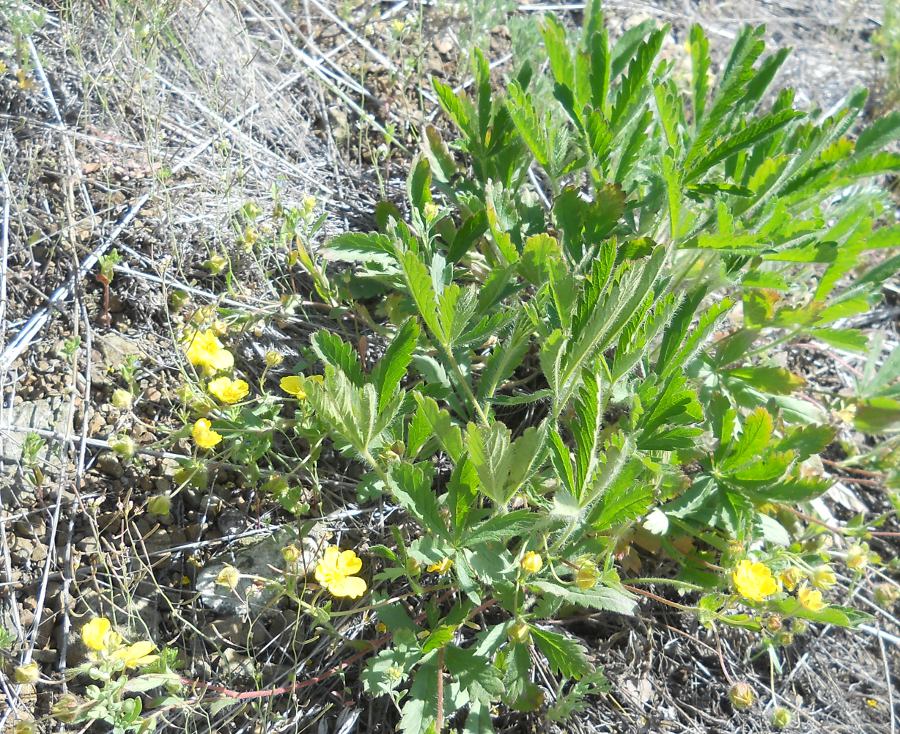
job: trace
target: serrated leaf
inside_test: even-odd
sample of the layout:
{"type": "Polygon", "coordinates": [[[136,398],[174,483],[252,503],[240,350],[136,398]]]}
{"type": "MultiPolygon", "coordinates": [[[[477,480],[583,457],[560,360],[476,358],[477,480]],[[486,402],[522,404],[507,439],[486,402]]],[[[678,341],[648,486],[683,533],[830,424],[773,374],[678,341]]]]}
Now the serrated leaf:
{"type": "Polygon", "coordinates": [[[531,624],[530,629],[531,635],[537,646],[547,659],[552,670],[558,675],[577,680],[593,671],[593,667],[587,659],[586,648],[574,638],[565,634],[542,629],[531,624]]]}
{"type": "Polygon", "coordinates": [[[383,409],[394,395],[407,371],[412,358],[412,354],[419,338],[419,326],[413,319],[409,319],[400,328],[382,357],[372,370],[372,381],[379,395],[379,410],[383,409]]]}
{"type": "Polygon", "coordinates": [[[632,595],[622,590],[602,585],[586,590],[573,586],[564,586],[550,581],[536,580],[527,582],[529,586],[534,587],[551,596],[570,604],[574,604],[583,607],[611,611],[626,615],[632,615],[637,607],[632,595]]]}
{"type": "Polygon", "coordinates": [[[528,510],[522,509],[495,516],[475,527],[465,537],[465,545],[470,548],[476,545],[488,543],[503,543],[513,537],[525,537],[530,529],[535,525],[540,518],[539,515],[528,510]]]}
{"type": "Polygon", "coordinates": [[[741,435],[734,444],[725,460],[720,463],[720,468],[725,471],[739,467],[748,462],[757,460],[767,448],[773,432],[773,421],[771,415],[764,408],[760,407],[751,412],[743,422],[741,435]]]}
{"type": "Polygon", "coordinates": [[[348,343],[344,341],[336,334],[330,331],[320,330],[313,335],[310,341],[313,350],[318,358],[325,364],[330,365],[344,373],[354,385],[360,386],[366,382],[360,364],[358,352],[348,343]]]}
{"type": "Polygon", "coordinates": [[[448,411],[440,408],[434,399],[423,395],[416,391],[412,393],[417,401],[423,420],[429,425],[432,435],[436,436],[452,461],[457,462],[462,458],[464,448],[462,433],[459,427],[453,423],[448,411]]]}
{"type": "Polygon", "coordinates": [[[415,465],[404,462],[396,462],[390,466],[389,485],[392,494],[402,507],[432,533],[439,538],[448,539],[447,529],[442,516],[440,504],[432,488],[432,480],[429,463],[415,465]],[[426,466],[430,471],[425,471],[426,466]]]}
{"type": "Polygon", "coordinates": [[[393,252],[392,240],[389,236],[377,233],[344,233],[331,239],[321,253],[323,258],[334,261],[375,263],[385,266],[395,266],[396,262],[393,252]]]}
{"type": "Polygon", "coordinates": [[[776,367],[745,367],[727,371],[725,374],[729,377],[740,381],[754,388],[773,395],[787,395],[804,386],[806,382],[803,378],[784,368],[776,367]]]}

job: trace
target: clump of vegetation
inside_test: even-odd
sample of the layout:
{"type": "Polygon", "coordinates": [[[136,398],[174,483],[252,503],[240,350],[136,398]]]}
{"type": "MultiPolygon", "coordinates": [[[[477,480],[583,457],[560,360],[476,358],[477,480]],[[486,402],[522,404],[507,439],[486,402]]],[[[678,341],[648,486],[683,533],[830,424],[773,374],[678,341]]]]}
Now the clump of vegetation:
{"type": "MultiPolygon", "coordinates": [[[[228,337],[246,316],[213,309],[199,313],[184,337],[184,353],[196,372],[184,392],[185,427],[175,438],[193,440],[194,456],[184,461],[184,481],[199,482],[208,458],[241,465],[290,511],[309,511],[295,486],[327,448],[363,468],[357,494],[398,504],[416,524],[392,528],[392,542],[362,549],[330,545],[307,570],[296,547],[285,548],[283,574],[268,580],[326,635],[335,616],[374,610],[380,622],[361,676],[367,693],[395,700],[404,732],[442,731],[451,722],[473,732],[489,732],[497,705],[563,720],[607,684],[580,641],[551,623],[577,608],[633,615],[648,585],[669,585],[694,595],[671,604],[710,627],[731,626],[753,631],[777,667],[779,652],[812,623],[853,626],[868,617],[834,596],[834,561],[805,505],[830,488],[815,459],[834,441],[840,421],[868,434],[893,434],[900,423],[900,353],[881,360],[880,346],[845,321],[871,309],[900,262],[896,254],[867,265],[866,252],[897,246],[900,226],[889,222],[890,200],[877,178],[900,169],[900,157],[883,149],[900,134],[898,114],[854,131],[867,95],[855,91],[830,115],[794,109],[791,90],[768,91],[787,52],[765,53],[761,27],[742,29],[721,72],[713,77],[707,38],[698,26],[690,34],[691,77],[685,89],[675,81],[673,60],[658,58],[667,29],[641,23],[612,44],[594,3],[577,38],[551,16],[542,26],[554,106],[533,99],[534,71],[526,66],[498,94],[483,55],[474,53],[472,96],[435,81],[434,89],[455,131],[451,140],[429,126],[409,176],[407,210],[385,203],[377,209],[378,232],[341,234],[317,252],[308,241],[321,225],[314,204],[276,212],[270,235],[310,277],[310,292],[335,314],[334,326],[311,335],[302,371],[280,375],[278,393],[265,376],[285,367],[274,352],[257,384],[242,378],[228,337]],[[835,396],[828,409],[796,396],[805,379],[774,360],[776,347],[801,338],[872,357],[853,394],[835,396]],[[635,575],[639,547],[662,552],[676,570],[664,578],[635,575]],[[381,356],[369,363],[365,347],[341,337],[345,316],[352,317],[381,356]],[[295,467],[274,451],[275,437],[286,433],[304,459],[295,467]],[[540,658],[557,678],[550,705],[532,670],[540,658]],[[360,601],[335,611],[332,599],[360,601]]],[[[865,543],[872,531],[863,524],[847,530],[846,566],[853,576],[879,560],[865,543]]],[[[753,706],[755,692],[736,688],[731,700],[741,709],[753,706]]],[[[230,566],[218,582],[234,591],[241,573],[230,566]]],[[[260,247],[256,227],[240,229],[246,248],[260,247]]],[[[791,714],[778,708],[779,727],[791,714]]]]}

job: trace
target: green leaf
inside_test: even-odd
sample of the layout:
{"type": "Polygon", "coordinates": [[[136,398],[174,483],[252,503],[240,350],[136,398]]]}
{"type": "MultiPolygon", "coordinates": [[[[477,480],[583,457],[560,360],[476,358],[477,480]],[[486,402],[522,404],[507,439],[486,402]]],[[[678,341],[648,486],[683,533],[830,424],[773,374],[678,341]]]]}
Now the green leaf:
{"type": "Polygon", "coordinates": [[[856,142],[855,151],[856,155],[879,151],[883,149],[900,137],[900,111],[894,111],[876,120],[860,134],[856,142]]]}
{"type": "Polygon", "coordinates": [[[407,371],[419,336],[419,327],[415,320],[409,318],[398,331],[385,353],[372,370],[372,381],[379,395],[379,409],[383,410],[395,393],[407,371]]]}
{"type": "Polygon", "coordinates": [[[693,182],[717,164],[742,151],[764,140],[796,119],[803,116],[803,113],[792,110],[784,110],[779,112],[770,114],[756,120],[718,142],[712,150],[694,162],[687,170],[685,176],[685,182],[693,182]]]}
{"type": "Polygon", "coordinates": [[[391,238],[387,235],[376,233],[344,233],[329,240],[326,247],[322,251],[322,256],[327,260],[346,262],[358,262],[373,263],[385,266],[396,266],[391,238]]]}
{"type": "Polygon", "coordinates": [[[636,604],[632,595],[622,590],[603,585],[599,585],[591,589],[583,590],[573,586],[565,586],[549,581],[535,580],[527,582],[529,586],[538,589],[553,598],[559,599],[567,603],[583,607],[615,612],[626,615],[633,615],[636,609],[636,604]]]}
{"type": "Polygon", "coordinates": [[[481,490],[496,503],[503,506],[508,500],[507,483],[512,464],[513,455],[511,448],[510,430],[500,421],[495,421],[488,427],[468,423],[466,438],[469,459],[475,468],[481,484],[481,490]]]}
{"type": "Polygon", "coordinates": [[[419,259],[418,255],[410,250],[400,255],[400,262],[406,284],[420,314],[431,333],[442,343],[446,343],[446,336],[443,332],[438,317],[438,306],[430,274],[427,267],[419,259]]]}
{"type": "Polygon", "coordinates": [[[422,416],[421,420],[429,425],[431,434],[437,437],[443,448],[454,463],[461,459],[464,452],[462,433],[459,427],[453,423],[448,411],[439,407],[433,398],[421,395],[418,391],[414,391],[413,395],[418,404],[418,412],[422,416]]]}
{"type": "Polygon", "coordinates": [[[810,336],[836,348],[865,354],[868,350],[868,336],[865,332],[855,329],[847,328],[843,329],[831,328],[818,328],[809,330],[810,336]]]}
{"type": "Polygon", "coordinates": [[[900,401],[887,397],[875,397],[856,402],[856,412],[854,418],[854,424],[857,429],[867,434],[879,434],[900,428],[900,401]]]}
{"type": "Polygon", "coordinates": [[[553,672],[564,677],[577,680],[593,671],[593,667],[587,657],[586,650],[583,645],[574,638],[566,634],[542,629],[530,624],[531,636],[539,650],[544,654],[553,672]]]}
{"type": "Polygon", "coordinates": [[[403,508],[432,533],[440,538],[449,539],[448,533],[437,498],[432,488],[432,478],[429,464],[423,463],[416,465],[405,462],[397,462],[390,465],[389,486],[392,494],[403,508]]]}
{"type": "Polygon", "coordinates": [[[711,61],[709,53],[709,43],[702,28],[699,24],[693,24],[690,30],[689,42],[691,57],[692,98],[694,123],[695,129],[699,126],[704,116],[708,94],[709,86],[708,78],[711,61]]]}
{"type": "Polygon", "coordinates": [[[519,317],[513,327],[507,339],[498,342],[486,360],[477,391],[477,396],[480,401],[491,398],[499,387],[507,380],[522,363],[530,347],[531,327],[527,319],[519,317]]]}
{"type": "Polygon", "coordinates": [[[804,379],[784,368],[776,367],[745,367],[729,370],[725,374],[729,377],[740,381],[752,387],[767,393],[777,395],[787,395],[802,387],[806,384],[804,379]]]}
{"type": "Polygon", "coordinates": [[[737,468],[749,462],[758,460],[768,446],[773,430],[773,421],[771,415],[764,408],[760,407],[751,412],[744,421],[741,434],[737,442],[732,446],[726,459],[720,463],[720,469],[726,471],[737,468]]]}
{"type": "Polygon", "coordinates": [[[465,538],[465,546],[469,548],[480,544],[491,543],[504,543],[513,537],[526,537],[531,529],[539,519],[539,515],[528,510],[522,509],[495,516],[473,528],[465,538]]]}
{"type": "Polygon", "coordinates": [[[358,352],[349,344],[341,339],[338,335],[330,331],[320,330],[311,337],[311,345],[316,355],[324,364],[329,365],[343,372],[355,386],[360,386],[364,384],[365,378],[360,364],[358,352]]]}

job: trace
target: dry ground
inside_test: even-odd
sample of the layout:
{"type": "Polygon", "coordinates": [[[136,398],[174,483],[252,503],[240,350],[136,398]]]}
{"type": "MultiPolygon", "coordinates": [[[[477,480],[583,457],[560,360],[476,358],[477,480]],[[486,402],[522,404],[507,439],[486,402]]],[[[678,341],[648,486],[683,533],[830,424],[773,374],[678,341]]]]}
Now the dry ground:
{"type": "MultiPolygon", "coordinates": [[[[459,4],[288,2],[274,0],[134,3],[117,0],[45,4],[41,23],[30,24],[22,2],[0,0],[0,43],[7,70],[0,78],[0,463],[0,622],[16,636],[6,662],[37,660],[47,678],[58,682],[83,654],[73,633],[88,612],[114,615],[118,623],[181,650],[185,675],[242,690],[283,685],[298,671],[313,677],[349,656],[325,643],[299,662],[290,643],[304,624],[287,613],[255,625],[208,609],[197,599],[197,572],[210,556],[290,519],[227,465],[218,467],[207,492],[176,485],[169,433],[181,426],[175,393],[184,371],[172,338],[191,310],[212,303],[246,316],[245,364],[273,346],[289,357],[325,317],[277,251],[249,255],[238,247],[233,214],[249,200],[268,212],[278,200],[290,205],[314,194],[328,215],[324,233],[369,226],[373,204],[383,196],[399,201],[417,130],[435,111],[426,80],[431,73],[465,85],[467,72],[459,60],[473,42],[485,49],[501,78],[513,51],[528,46],[526,24],[545,6],[473,0],[459,4]],[[120,367],[131,359],[136,360],[134,409],[121,411],[110,404],[112,390],[127,383],[120,367]],[[106,317],[96,259],[114,249],[120,254],[106,317]],[[129,432],[142,451],[126,465],[105,451],[110,435],[129,432]],[[177,491],[171,519],[159,523],[142,511],[149,495],[177,491]],[[202,264],[216,251],[233,255],[237,279],[210,276],[202,264]],[[27,431],[37,432],[47,444],[32,462],[22,458],[27,431]],[[187,308],[172,307],[176,292],[190,294],[187,308]]],[[[635,621],[599,615],[569,622],[606,670],[612,689],[564,726],[571,732],[767,732],[767,713],[735,714],[724,699],[729,677],[752,680],[760,691],[770,686],[767,659],[751,660],[752,640],[740,634],[719,638],[660,604],[646,604],[635,621]]],[[[796,47],[781,79],[798,88],[799,103],[829,108],[857,83],[879,88],[879,69],[869,42],[882,14],[875,2],[699,2],[606,2],[614,34],[648,16],[673,24],[673,55],[691,23],[702,21],[721,52],[742,22],[767,23],[772,41],[796,47]]],[[[797,710],[794,732],[896,732],[900,706],[891,682],[900,679],[897,619],[882,612],[870,633],[820,629],[794,643],[771,696],[797,710]]],[[[391,731],[397,718],[390,701],[362,699],[355,669],[350,668],[292,696],[160,719],[161,731],[391,731]]],[[[320,507],[333,533],[372,538],[384,507],[357,507],[347,466],[321,479],[320,507]]],[[[46,715],[61,685],[15,686],[4,677],[0,724],[46,715]]],[[[877,514],[886,506],[879,477],[844,471],[845,506],[829,505],[840,520],[855,507],[877,514]]],[[[786,354],[828,389],[840,389],[843,371],[829,355],[786,354]]],[[[898,292],[892,290],[886,307],[866,323],[897,343],[898,292]]],[[[555,728],[535,716],[511,715],[496,721],[499,732],[555,728]]],[[[343,630],[352,639],[374,636],[369,620],[355,620],[343,630]]],[[[852,590],[858,605],[873,611],[869,583],[852,590]]],[[[875,547],[886,557],[896,556],[896,544],[875,547]]]]}

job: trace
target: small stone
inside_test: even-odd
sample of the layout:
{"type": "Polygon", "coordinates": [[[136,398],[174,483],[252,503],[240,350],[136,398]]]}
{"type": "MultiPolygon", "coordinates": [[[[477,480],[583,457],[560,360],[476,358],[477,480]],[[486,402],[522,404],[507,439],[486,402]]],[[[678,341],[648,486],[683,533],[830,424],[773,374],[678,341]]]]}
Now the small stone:
{"type": "Polygon", "coordinates": [[[97,460],[97,467],[102,473],[114,479],[121,479],[125,473],[125,469],[115,455],[110,453],[105,453],[97,460]]]}

